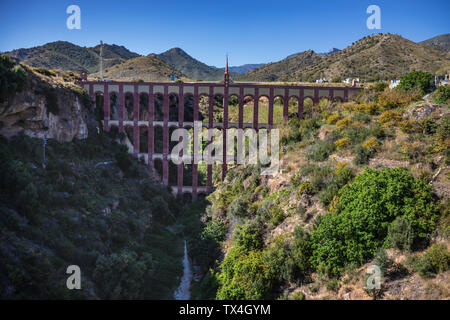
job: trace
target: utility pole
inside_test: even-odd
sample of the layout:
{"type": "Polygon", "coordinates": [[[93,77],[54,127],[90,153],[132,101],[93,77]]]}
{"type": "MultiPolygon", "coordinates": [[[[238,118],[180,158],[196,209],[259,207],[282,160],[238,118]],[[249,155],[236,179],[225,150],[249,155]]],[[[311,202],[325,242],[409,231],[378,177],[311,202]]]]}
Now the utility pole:
{"type": "Polygon", "coordinates": [[[100,77],[101,81],[105,80],[103,78],[103,43],[104,42],[100,41],[100,77]]]}
{"type": "Polygon", "coordinates": [[[43,143],[43,161],[42,165],[45,170],[46,167],[46,148],[47,140],[46,136],[44,136],[43,143]]]}

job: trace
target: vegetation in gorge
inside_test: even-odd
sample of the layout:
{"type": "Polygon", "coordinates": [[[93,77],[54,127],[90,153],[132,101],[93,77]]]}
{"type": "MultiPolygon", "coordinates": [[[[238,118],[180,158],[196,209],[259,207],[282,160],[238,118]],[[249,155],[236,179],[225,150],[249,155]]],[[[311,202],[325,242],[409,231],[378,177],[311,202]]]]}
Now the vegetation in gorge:
{"type": "Polygon", "coordinates": [[[182,273],[182,239],[176,231],[169,228],[176,220],[179,214],[180,206],[165,189],[153,181],[146,167],[130,157],[124,148],[105,135],[90,134],[88,139],[63,144],[49,139],[46,149],[46,168],[42,168],[43,154],[42,140],[21,136],[15,137],[8,141],[2,138],[0,142],[0,227],[1,231],[0,252],[0,297],[10,299],[62,298],[143,299],[170,299],[182,273]],[[82,273],[82,290],[67,290],[65,283],[67,278],[66,269],[69,265],[79,265],[82,273]]]}
{"type": "MultiPolygon", "coordinates": [[[[321,287],[336,294],[342,286],[358,276],[357,268],[371,261],[380,266],[385,277],[404,277],[417,272],[423,280],[432,278],[449,270],[448,231],[448,170],[445,169],[449,162],[449,100],[444,98],[447,87],[435,91],[431,96],[432,101],[442,101],[438,106],[430,106],[417,94],[418,86],[391,90],[376,83],[373,88],[363,91],[355,101],[347,103],[330,103],[323,101],[318,105],[306,107],[304,120],[292,119],[280,128],[280,138],[288,159],[292,159],[285,168],[285,182],[277,187],[270,183],[259,174],[260,165],[230,168],[224,181],[208,198],[205,219],[221,225],[221,236],[226,225],[226,236],[215,239],[216,246],[222,246],[222,254],[216,262],[209,258],[209,274],[198,285],[210,293],[208,298],[227,299],[242,299],[305,298],[318,292],[321,287]],[[408,262],[398,263],[391,260],[385,250],[392,250],[408,257],[408,262]],[[438,190],[429,185],[439,179],[438,190]],[[302,289],[289,293],[288,289],[293,287],[302,289]],[[443,169],[440,175],[433,174],[443,169]]],[[[372,297],[382,297],[384,289],[378,292],[366,292],[372,297]]]]}

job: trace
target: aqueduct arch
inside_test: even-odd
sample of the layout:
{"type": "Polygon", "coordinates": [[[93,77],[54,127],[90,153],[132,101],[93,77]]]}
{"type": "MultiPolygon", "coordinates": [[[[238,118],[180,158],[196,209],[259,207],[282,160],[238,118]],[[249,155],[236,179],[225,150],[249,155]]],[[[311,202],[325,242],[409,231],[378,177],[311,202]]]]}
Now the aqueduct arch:
{"type": "MultiPolygon", "coordinates": [[[[89,92],[92,101],[99,102],[98,95],[102,95],[104,114],[103,124],[106,131],[113,127],[117,127],[120,133],[132,129],[133,154],[137,157],[142,158],[153,168],[161,166],[163,184],[169,185],[170,138],[169,131],[175,128],[193,128],[193,121],[202,121],[203,127],[208,129],[215,128],[225,131],[230,128],[252,128],[256,130],[263,128],[269,129],[274,127],[274,109],[277,100],[281,101],[279,105],[283,121],[294,114],[302,118],[305,99],[310,98],[315,105],[323,98],[333,101],[347,101],[358,94],[361,88],[351,87],[336,87],[247,83],[229,83],[227,72],[225,75],[225,81],[221,83],[207,83],[139,82],[89,81],[85,78],[78,84],[89,92]],[[221,123],[214,120],[215,97],[221,97],[223,114],[221,123]],[[253,107],[250,120],[244,121],[244,106],[251,101],[246,98],[251,98],[253,107]],[[206,105],[208,114],[203,120],[199,111],[200,100],[206,105]],[[238,116],[229,121],[229,107],[235,108],[237,102],[238,116]],[[261,112],[267,113],[267,121],[260,122],[259,102],[261,105],[261,112]],[[141,146],[146,143],[140,140],[147,135],[147,148],[141,146]],[[161,152],[155,152],[155,145],[162,145],[161,152]],[[156,132],[159,140],[155,141],[156,132]],[[230,98],[234,100],[229,104],[230,98]],[[140,150],[146,150],[145,154],[140,150]]],[[[212,164],[207,164],[206,175],[206,186],[200,186],[198,182],[198,164],[192,164],[192,184],[187,186],[183,185],[185,167],[180,163],[177,167],[177,185],[172,187],[173,191],[179,195],[190,192],[195,199],[199,193],[208,193],[212,191],[212,164]]],[[[226,173],[227,167],[226,160],[227,148],[224,134],[223,151],[222,178],[226,173]]]]}

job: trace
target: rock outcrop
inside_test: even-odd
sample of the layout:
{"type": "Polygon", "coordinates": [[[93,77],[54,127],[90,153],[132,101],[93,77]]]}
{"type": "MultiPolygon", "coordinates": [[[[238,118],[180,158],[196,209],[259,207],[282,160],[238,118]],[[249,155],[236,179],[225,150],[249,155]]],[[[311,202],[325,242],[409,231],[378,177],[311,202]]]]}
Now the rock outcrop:
{"type": "Polygon", "coordinates": [[[8,138],[22,132],[26,135],[33,137],[40,138],[56,139],[60,142],[65,142],[73,140],[74,138],[81,139],[87,138],[88,134],[88,123],[94,119],[90,100],[85,92],[71,83],[64,81],[60,78],[42,76],[34,72],[29,68],[23,66],[26,70],[26,83],[20,90],[8,92],[0,101],[0,134],[8,138]]]}
{"type": "Polygon", "coordinates": [[[0,104],[0,134],[7,137],[13,136],[21,132],[29,136],[39,138],[47,137],[55,139],[61,142],[71,141],[74,138],[83,139],[88,136],[86,108],[81,104],[79,96],[67,89],[56,89],[56,96],[58,108],[57,115],[48,110],[46,96],[29,89],[17,93],[7,101],[0,104]]]}

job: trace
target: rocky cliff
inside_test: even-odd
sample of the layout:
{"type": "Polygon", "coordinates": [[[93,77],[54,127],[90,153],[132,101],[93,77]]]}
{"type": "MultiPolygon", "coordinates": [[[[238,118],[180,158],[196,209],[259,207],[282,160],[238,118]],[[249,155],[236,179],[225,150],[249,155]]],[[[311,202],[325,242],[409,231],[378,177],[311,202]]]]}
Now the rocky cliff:
{"type": "Polygon", "coordinates": [[[55,139],[61,142],[70,141],[75,138],[84,140],[88,135],[88,123],[94,119],[90,100],[86,92],[74,84],[69,74],[51,72],[46,75],[39,73],[40,69],[33,69],[25,65],[18,65],[13,60],[2,57],[1,64],[2,92],[0,98],[0,134],[6,137],[14,136],[21,132],[31,137],[55,139]]]}

